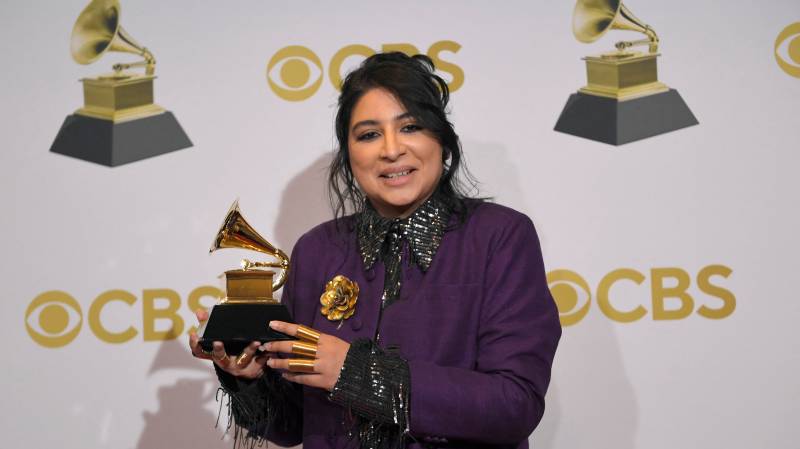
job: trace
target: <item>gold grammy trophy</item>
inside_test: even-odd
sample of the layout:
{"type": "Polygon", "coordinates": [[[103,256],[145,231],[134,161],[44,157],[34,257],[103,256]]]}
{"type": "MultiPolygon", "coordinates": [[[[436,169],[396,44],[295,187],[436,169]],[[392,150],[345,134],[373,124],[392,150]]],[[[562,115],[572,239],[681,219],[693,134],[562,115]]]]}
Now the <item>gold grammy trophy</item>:
{"type": "Polygon", "coordinates": [[[659,39],[653,28],[639,19],[619,0],[578,0],[573,13],[573,33],[579,42],[588,43],[595,42],[611,30],[635,31],[645,35],[644,39],[617,42],[615,51],[585,57],[588,84],[570,97],[556,125],[554,130],[615,145],[619,145],[694,125],[698,122],[677,91],[660,82],[657,75],[657,63],[659,39]],[[647,52],[631,50],[640,46],[647,46],[647,52]]]}
{"type": "Polygon", "coordinates": [[[109,52],[131,53],[143,57],[142,61],[114,64],[112,73],[82,79],[84,98],[84,106],[66,118],[50,151],[109,166],[115,166],[192,146],[191,142],[173,115],[154,102],[154,75],[156,60],[150,51],[136,42],[120,24],[120,0],[93,0],[80,14],[73,27],[71,39],[71,55],[76,62],[84,65],[93,63],[109,52]],[[136,67],[144,67],[144,74],[127,70],[136,67]]]}
{"type": "Polygon", "coordinates": [[[238,354],[252,341],[262,342],[281,340],[293,340],[294,338],[272,330],[268,326],[269,321],[276,320],[293,322],[287,308],[273,297],[273,292],[282,287],[289,271],[289,259],[283,251],[275,247],[259,234],[242,216],[237,200],[233,203],[213,241],[210,252],[225,248],[235,248],[251,250],[267,254],[276,258],[278,262],[254,262],[247,259],[242,260],[241,269],[226,271],[226,297],[213,307],[208,320],[201,327],[198,332],[201,348],[211,351],[213,341],[223,341],[229,354],[238,354]],[[275,268],[280,269],[277,279],[273,280],[275,272],[261,268],[275,268]]]}

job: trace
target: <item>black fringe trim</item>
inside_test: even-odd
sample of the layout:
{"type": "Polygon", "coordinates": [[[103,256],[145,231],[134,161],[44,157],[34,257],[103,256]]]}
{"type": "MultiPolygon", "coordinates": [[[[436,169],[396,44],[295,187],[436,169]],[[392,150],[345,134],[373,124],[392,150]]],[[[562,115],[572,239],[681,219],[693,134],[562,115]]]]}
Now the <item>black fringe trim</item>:
{"type": "Polygon", "coordinates": [[[217,392],[217,401],[221,404],[216,426],[218,428],[223,406],[227,409],[227,420],[226,434],[233,426],[233,449],[251,449],[264,446],[267,442],[267,435],[269,431],[288,433],[293,430],[302,428],[302,398],[296,386],[285,380],[276,371],[268,370],[258,379],[248,382],[240,380],[215,366],[221,385],[217,392]]]}

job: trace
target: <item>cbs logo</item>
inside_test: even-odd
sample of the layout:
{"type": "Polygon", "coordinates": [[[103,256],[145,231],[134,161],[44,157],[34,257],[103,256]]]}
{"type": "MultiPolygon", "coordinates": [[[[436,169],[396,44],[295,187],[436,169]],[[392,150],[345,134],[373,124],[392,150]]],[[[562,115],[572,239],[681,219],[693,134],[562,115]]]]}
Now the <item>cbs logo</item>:
{"type": "Polygon", "coordinates": [[[775,42],[774,53],[776,60],[781,69],[791,76],[800,78],[800,21],[786,27],[778,36],[775,42]]]}
{"type": "MultiPolygon", "coordinates": [[[[28,306],[25,316],[25,326],[30,337],[39,345],[50,348],[62,347],[73,341],[80,333],[84,320],[84,316],[81,306],[75,298],[63,291],[53,290],[38,295],[28,306]]],[[[132,340],[139,334],[139,330],[130,323],[132,307],[136,305],[138,298],[133,294],[124,290],[110,290],[100,294],[90,304],[86,318],[91,332],[103,342],[118,344],[132,340]]],[[[141,333],[144,341],[160,341],[174,339],[183,333],[186,321],[178,314],[181,304],[180,294],[170,289],[146,289],[142,291],[141,312],[141,333]]],[[[201,301],[205,296],[217,300],[225,295],[220,289],[212,286],[201,286],[191,291],[187,299],[188,310],[193,311],[204,306],[201,301]]],[[[193,325],[189,331],[197,329],[193,325]]]]}
{"type": "MultiPolygon", "coordinates": [[[[272,56],[267,65],[266,76],[270,89],[281,98],[288,101],[303,101],[314,95],[321,86],[323,78],[323,64],[319,57],[309,48],[298,45],[293,45],[282,48],[272,56]]],[[[458,90],[464,83],[464,73],[461,67],[441,58],[443,52],[457,53],[462,46],[454,41],[437,41],[428,48],[427,54],[433,61],[438,71],[448,74],[451,79],[448,85],[452,93],[458,90]]],[[[332,57],[327,66],[328,79],[335,89],[339,90],[343,79],[342,68],[346,60],[351,57],[368,57],[377,53],[373,48],[360,44],[353,44],[341,48],[332,57]]],[[[407,42],[381,45],[381,52],[400,51],[412,56],[421,53],[417,47],[407,42]]]]}
{"type": "MultiPolygon", "coordinates": [[[[615,287],[625,284],[629,287],[642,285],[647,279],[643,273],[629,268],[621,268],[610,272],[603,277],[597,286],[594,297],[598,307],[605,316],[612,320],[623,323],[638,321],[651,312],[653,321],[687,319],[695,310],[696,297],[689,293],[692,277],[682,268],[668,267],[650,269],[649,301],[650,311],[642,303],[633,305],[625,302],[623,296],[614,296],[615,287]]],[[[547,273],[547,282],[558,309],[562,326],[569,326],[578,323],[588,314],[592,300],[593,290],[584,278],[574,271],[563,269],[559,269],[547,273]]],[[[732,314],[736,306],[736,299],[732,292],[711,282],[712,277],[728,278],[733,271],[724,265],[710,265],[703,268],[697,273],[696,280],[697,289],[714,300],[697,307],[696,314],[711,319],[722,319],[732,314]]]]}

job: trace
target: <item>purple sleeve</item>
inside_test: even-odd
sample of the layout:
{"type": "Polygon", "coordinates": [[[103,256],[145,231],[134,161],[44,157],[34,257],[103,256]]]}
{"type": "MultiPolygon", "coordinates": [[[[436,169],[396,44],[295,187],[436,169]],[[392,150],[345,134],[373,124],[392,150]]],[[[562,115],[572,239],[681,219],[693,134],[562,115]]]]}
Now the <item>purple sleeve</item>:
{"type": "Polygon", "coordinates": [[[411,379],[411,434],[417,436],[498,444],[522,442],[531,434],[540,421],[544,411],[544,398],[549,382],[552,363],[561,332],[557,310],[548,288],[538,238],[530,219],[520,215],[513,223],[497,234],[489,244],[478,338],[478,356],[474,370],[441,366],[427,361],[409,360],[411,379]]]}

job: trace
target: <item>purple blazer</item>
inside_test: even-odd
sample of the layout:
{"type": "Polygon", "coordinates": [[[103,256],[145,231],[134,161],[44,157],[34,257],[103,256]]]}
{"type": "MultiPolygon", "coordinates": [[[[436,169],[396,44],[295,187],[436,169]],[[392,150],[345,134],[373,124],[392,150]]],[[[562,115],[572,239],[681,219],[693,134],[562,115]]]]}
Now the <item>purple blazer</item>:
{"type": "MultiPolygon", "coordinates": [[[[557,310],[548,288],[538,238],[530,218],[514,210],[491,203],[480,203],[461,227],[447,231],[428,271],[423,274],[404,254],[401,298],[385,309],[381,323],[381,347],[395,346],[410,365],[410,431],[416,442],[410,439],[410,449],[440,443],[453,447],[474,447],[480,443],[527,449],[527,439],[542,418],[552,362],[561,333],[557,310]]],[[[384,281],[384,266],[380,261],[366,271],[357,247],[355,232],[347,219],[337,227],[333,221],[321,224],[302,236],[294,248],[284,299],[296,321],[348,341],[375,336],[384,281]],[[319,298],[327,281],[341,273],[361,286],[355,313],[339,327],[321,314],[319,298]]],[[[303,443],[304,449],[358,447],[347,435],[343,409],[327,399],[327,391],[304,387],[302,435],[270,435],[270,439],[285,445],[303,443]]]]}

